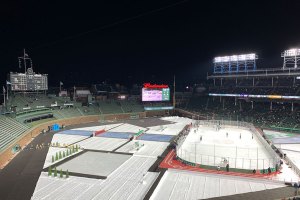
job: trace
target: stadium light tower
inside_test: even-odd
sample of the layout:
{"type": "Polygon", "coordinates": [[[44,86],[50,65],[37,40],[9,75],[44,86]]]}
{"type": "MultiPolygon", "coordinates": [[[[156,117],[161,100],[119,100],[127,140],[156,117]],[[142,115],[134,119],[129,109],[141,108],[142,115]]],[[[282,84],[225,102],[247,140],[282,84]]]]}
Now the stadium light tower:
{"type": "Polygon", "coordinates": [[[240,72],[255,71],[256,69],[256,59],[258,59],[258,56],[254,53],[250,53],[252,54],[246,54],[227,56],[219,57],[215,57],[213,63],[214,61],[214,73],[235,73],[240,72]]]}
{"type": "Polygon", "coordinates": [[[290,50],[285,50],[285,51],[281,53],[281,57],[285,58],[284,59],[283,65],[283,69],[290,68],[297,68],[300,63],[300,49],[288,49],[290,50]]]}

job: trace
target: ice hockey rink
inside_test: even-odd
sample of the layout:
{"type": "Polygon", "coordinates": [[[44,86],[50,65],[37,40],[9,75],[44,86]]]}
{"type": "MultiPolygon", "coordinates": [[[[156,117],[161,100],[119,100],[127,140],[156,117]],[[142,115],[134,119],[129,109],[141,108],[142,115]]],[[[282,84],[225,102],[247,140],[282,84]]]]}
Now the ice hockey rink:
{"type": "Polygon", "coordinates": [[[276,159],[271,155],[253,132],[246,128],[233,126],[228,126],[217,128],[213,126],[199,125],[199,127],[193,127],[183,143],[177,150],[177,155],[181,158],[187,161],[200,164],[207,165],[225,167],[227,162],[231,168],[250,169],[265,169],[269,167],[274,167],[276,163],[276,159]]]}

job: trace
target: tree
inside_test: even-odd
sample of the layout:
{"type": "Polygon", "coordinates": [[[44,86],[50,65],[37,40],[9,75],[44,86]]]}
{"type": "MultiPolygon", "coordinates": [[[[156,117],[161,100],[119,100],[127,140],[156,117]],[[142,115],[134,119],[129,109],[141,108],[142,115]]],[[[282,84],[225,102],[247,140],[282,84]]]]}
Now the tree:
{"type": "Polygon", "coordinates": [[[48,169],[48,176],[51,176],[52,174],[52,172],[51,165],[48,169]]]}
{"type": "Polygon", "coordinates": [[[67,155],[65,155],[65,151],[63,151],[63,156],[62,154],[63,158],[67,155]]]}
{"type": "Polygon", "coordinates": [[[69,156],[69,152],[67,148],[66,152],[66,156],[69,156]]]}
{"type": "Polygon", "coordinates": [[[66,174],[66,178],[69,178],[69,173],[67,169],[66,174]]]}
{"type": "Polygon", "coordinates": [[[63,173],[61,168],[60,171],[60,178],[63,178],[63,173]]]}
{"type": "Polygon", "coordinates": [[[56,151],[55,161],[59,160],[58,159],[58,153],[56,151]]]}
{"type": "Polygon", "coordinates": [[[59,153],[59,159],[62,159],[62,155],[60,150],[59,153]]]}
{"type": "Polygon", "coordinates": [[[57,177],[57,170],[55,166],[54,173],[54,177],[57,177]]]}
{"type": "Polygon", "coordinates": [[[55,159],[53,154],[52,157],[52,163],[55,162],[55,159]]]}

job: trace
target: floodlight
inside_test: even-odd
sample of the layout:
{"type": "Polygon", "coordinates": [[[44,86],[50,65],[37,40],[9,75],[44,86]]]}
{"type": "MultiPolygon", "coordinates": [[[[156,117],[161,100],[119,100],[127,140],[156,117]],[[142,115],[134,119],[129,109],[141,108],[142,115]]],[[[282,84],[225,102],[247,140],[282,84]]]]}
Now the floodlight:
{"type": "Polygon", "coordinates": [[[236,55],[232,55],[234,56],[230,56],[230,60],[233,61],[238,61],[238,56],[236,55]]]}
{"type": "Polygon", "coordinates": [[[287,56],[285,57],[292,56],[299,56],[300,54],[300,49],[288,49],[290,50],[285,50],[282,56],[282,57],[287,56]]]}

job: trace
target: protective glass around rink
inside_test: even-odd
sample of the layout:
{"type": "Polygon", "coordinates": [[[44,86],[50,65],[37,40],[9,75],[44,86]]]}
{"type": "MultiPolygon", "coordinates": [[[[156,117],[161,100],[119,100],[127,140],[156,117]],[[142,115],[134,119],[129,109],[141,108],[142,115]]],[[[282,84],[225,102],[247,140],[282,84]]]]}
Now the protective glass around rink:
{"type": "Polygon", "coordinates": [[[192,125],[188,134],[180,138],[176,147],[177,158],[184,162],[194,165],[199,165],[216,166],[225,167],[228,163],[230,168],[244,169],[248,170],[259,169],[275,168],[279,161],[279,158],[266,141],[264,140],[256,129],[252,124],[242,122],[222,121],[198,121],[192,125]]]}

